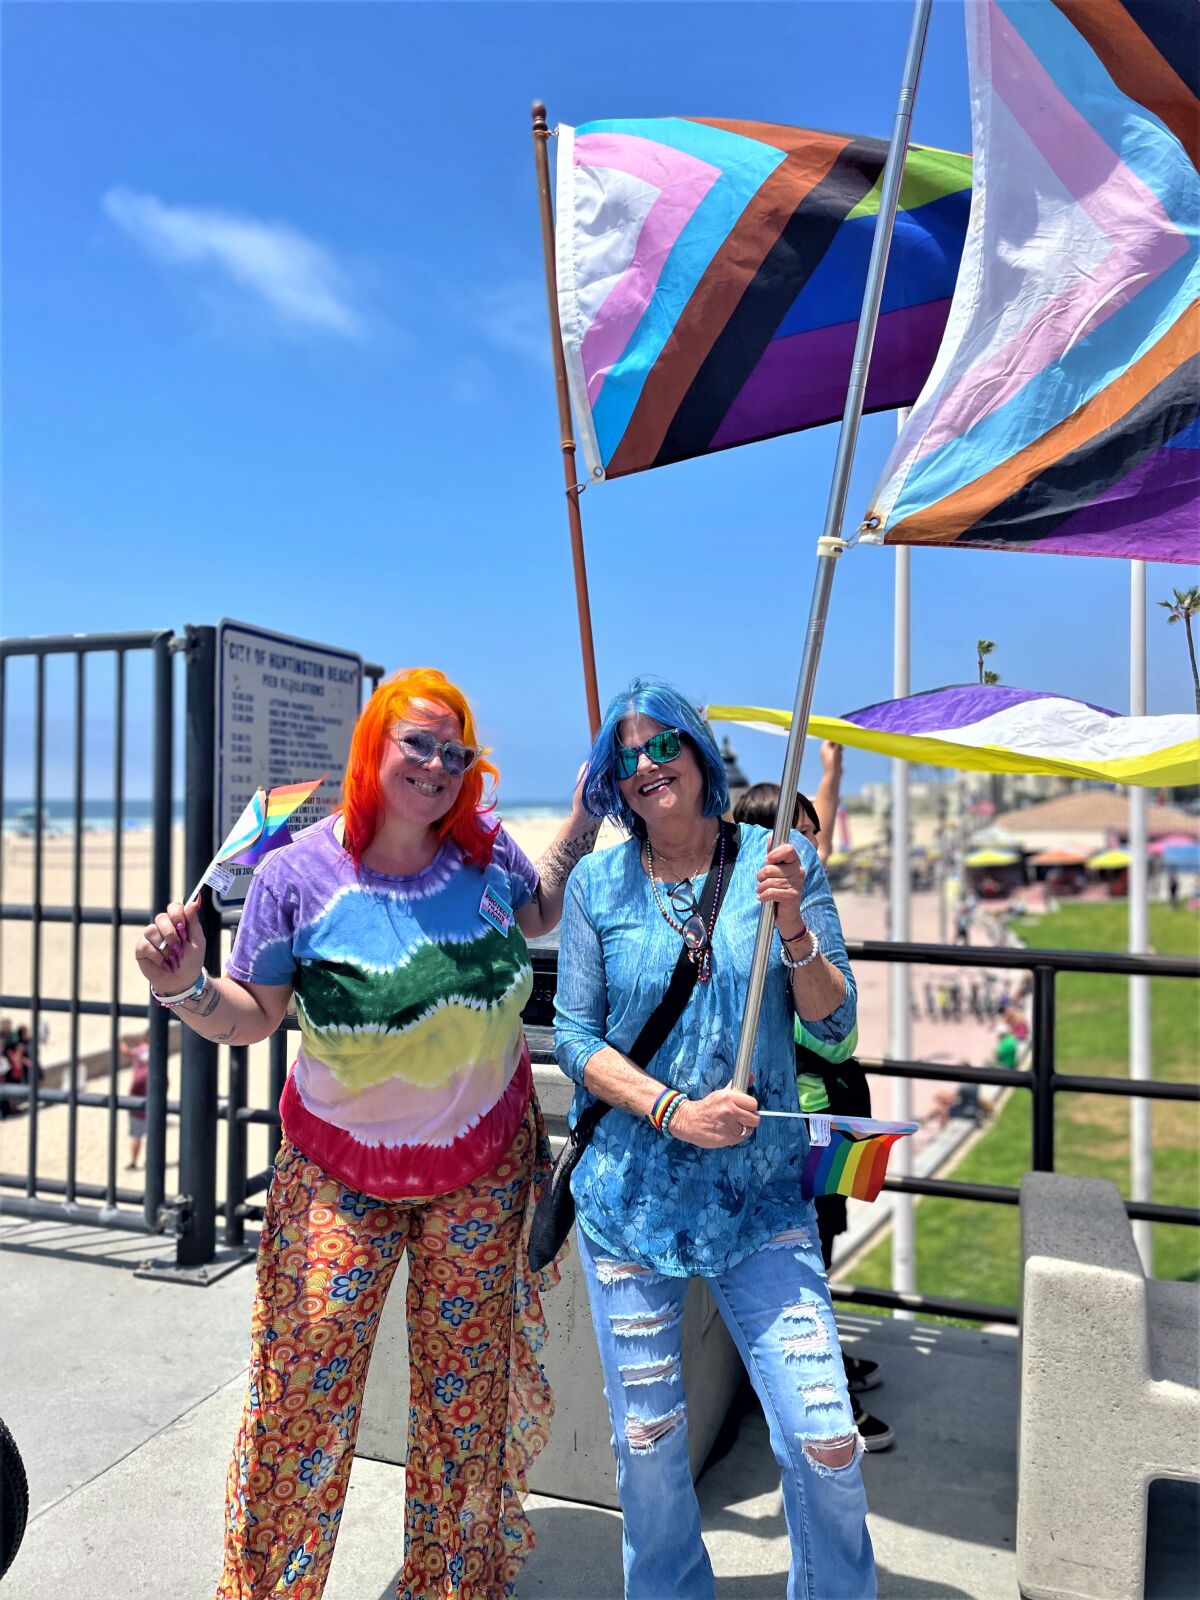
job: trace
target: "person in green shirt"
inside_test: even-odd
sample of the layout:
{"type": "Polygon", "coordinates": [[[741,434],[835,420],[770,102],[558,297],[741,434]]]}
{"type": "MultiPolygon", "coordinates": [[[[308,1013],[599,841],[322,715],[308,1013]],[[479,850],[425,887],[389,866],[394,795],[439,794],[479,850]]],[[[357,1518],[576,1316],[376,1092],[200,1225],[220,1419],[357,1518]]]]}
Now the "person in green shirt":
{"type": "Polygon", "coordinates": [[[1003,1027],[997,1040],[995,1055],[996,1066],[1011,1070],[1016,1070],[1018,1065],[1019,1045],[1018,1041],[1013,1033],[1008,1027],[1003,1027]]]}

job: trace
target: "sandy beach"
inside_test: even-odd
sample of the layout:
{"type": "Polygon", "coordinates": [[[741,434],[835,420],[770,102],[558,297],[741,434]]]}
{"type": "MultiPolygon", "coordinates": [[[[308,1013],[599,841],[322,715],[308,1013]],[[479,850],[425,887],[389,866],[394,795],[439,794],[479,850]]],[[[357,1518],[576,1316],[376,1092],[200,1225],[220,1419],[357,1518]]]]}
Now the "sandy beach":
{"type": "MultiPolygon", "coordinates": [[[[140,911],[150,909],[151,836],[148,830],[125,831],[118,874],[112,832],[86,832],[80,875],[80,905],[110,914],[118,889],[122,906],[140,911]]],[[[79,930],[79,992],[86,1000],[144,1005],[147,991],[132,956],[139,928],[116,929],[107,922],[79,930]]],[[[916,1021],[913,1026],[913,1057],[980,1064],[991,1058],[991,1032],[969,1017],[960,1023],[916,1021]]],[[[887,966],[864,962],[858,967],[860,1051],[867,1056],[887,1054],[887,966]]],[[[74,966],[74,930],[67,923],[42,923],[40,992],[43,998],[69,998],[74,966]]],[[[74,904],[73,839],[68,835],[48,835],[44,841],[41,904],[47,908],[74,904]]],[[[78,1179],[101,1185],[107,1180],[108,1108],[78,1109],[78,1179]]],[[[29,994],[32,974],[32,929],[28,923],[6,922],[0,952],[0,991],[8,995],[29,994]]],[[[90,1062],[89,1090],[106,1092],[112,1080],[112,1021],[105,1015],[78,1018],[78,1057],[90,1062]]],[[[33,899],[34,853],[32,840],[5,835],[3,855],[3,898],[6,904],[29,905],[33,899]]],[[[883,896],[844,892],[837,899],[847,939],[885,938],[886,904],[883,896]]],[[[39,1175],[65,1177],[68,1127],[67,1107],[42,1107],[39,1118],[39,1175]]],[[[49,1083],[66,1087],[62,1066],[72,1055],[69,1017],[62,1013],[42,1012],[48,1031],[41,1058],[49,1083]]],[[[516,815],[505,823],[520,845],[535,862],[551,842],[563,819],[547,814],[516,815]]],[[[23,1173],[26,1164],[27,1118],[22,1114],[0,1123],[0,1165],[6,1173],[23,1173]]],[[[913,896],[913,938],[936,943],[939,911],[934,894],[913,896]]],[[[249,1104],[267,1105],[269,1092],[267,1046],[250,1050],[249,1104]]],[[[127,1161],[126,1114],[119,1113],[118,1183],[140,1190],[141,1174],[121,1171],[127,1161]]],[[[255,1126],[248,1130],[250,1172],[267,1165],[267,1131],[255,1126]]],[[[177,1121],[168,1119],[168,1193],[174,1190],[177,1154],[177,1121]]],[[[180,827],[173,834],[173,884],[183,893],[183,838],[180,827]]],[[[917,1083],[913,1095],[918,1116],[929,1106],[935,1086],[917,1083]]],[[[876,1114],[889,1114],[892,1086],[881,1082],[876,1091],[876,1114]]],[[[120,1019],[118,1036],[133,1039],[141,1031],[136,1017],[120,1019]]],[[[179,1056],[171,1057],[169,1096],[179,1093],[179,1056]]],[[[596,848],[609,848],[623,837],[606,825],[596,848]]],[[[28,1013],[9,1006],[3,1012],[12,1027],[29,1020],[28,1013]]],[[[125,1093],[130,1072],[117,1059],[116,1088],[125,1093]]],[[[219,1128],[218,1173],[224,1170],[224,1127],[219,1128]]],[[[225,1089],[228,1056],[222,1051],[219,1084],[225,1089]]],[[[919,994],[924,974],[913,968],[913,986],[919,994]]],[[[231,935],[223,935],[221,956],[226,955],[231,935]]]]}

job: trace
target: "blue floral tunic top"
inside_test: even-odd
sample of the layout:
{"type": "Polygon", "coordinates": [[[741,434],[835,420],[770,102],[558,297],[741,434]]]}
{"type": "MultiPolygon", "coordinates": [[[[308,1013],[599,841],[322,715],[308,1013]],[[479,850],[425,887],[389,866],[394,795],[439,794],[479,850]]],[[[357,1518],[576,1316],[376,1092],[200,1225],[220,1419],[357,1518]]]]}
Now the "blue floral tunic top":
{"type": "MultiPolygon", "coordinates": [[[[810,1220],[811,1203],[801,1198],[800,1177],[808,1144],[805,1122],[765,1118],[753,1135],[732,1147],[708,1150],[659,1134],[645,1119],[614,1108],[602,1121],[574,1173],[572,1186],[579,1224],[610,1254],[673,1276],[714,1275],[755,1252],[777,1234],[810,1220]]],[[[561,930],[556,1005],[556,1053],[561,1068],[576,1084],[571,1124],[594,1099],[582,1085],[585,1063],[606,1044],[627,1052],[664,993],[679,952],[681,936],[662,918],[640,860],[640,842],[634,839],[581,860],[568,879],[561,930]]],[[[697,1099],[731,1081],[759,913],[755,887],[771,837],[765,828],[740,824],[740,848],[715,929],[710,982],[696,985],[681,1018],[647,1068],[651,1075],[697,1099]]],[[[753,1068],[753,1091],[763,1107],[798,1110],[793,1014],[788,975],[773,939],[753,1068]]],[[[795,831],[790,835],[807,875],[802,914],[826,957],[846,976],[847,997],[830,1017],[804,1024],[813,1037],[834,1043],[848,1037],[856,1022],[856,991],[828,881],[811,844],[795,831]]]]}

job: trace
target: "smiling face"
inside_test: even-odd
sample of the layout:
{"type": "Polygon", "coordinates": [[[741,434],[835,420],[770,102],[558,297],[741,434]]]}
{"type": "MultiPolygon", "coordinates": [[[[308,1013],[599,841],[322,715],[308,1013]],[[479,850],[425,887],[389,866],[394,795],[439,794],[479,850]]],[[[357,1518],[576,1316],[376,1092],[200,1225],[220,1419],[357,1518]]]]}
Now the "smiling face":
{"type": "MultiPolygon", "coordinates": [[[[705,786],[703,772],[686,738],[681,743],[679,754],[671,761],[657,766],[644,751],[639,755],[637,768],[632,777],[618,780],[618,787],[628,806],[652,831],[665,824],[677,826],[682,822],[698,819],[702,813],[705,786]]],[[[618,728],[618,740],[622,746],[641,745],[666,726],[647,715],[636,713],[622,720],[618,728]]]]}
{"type": "Polygon", "coordinates": [[[426,766],[407,758],[397,742],[407,729],[427,730],[440,743],[463,740],[463,727],[458,717],[433,703],[413,702],[407,716],[396,723],[386,743],[380,766],[380,781],[384,807],[391,816],[410,824],[429,827],[440,821],[452,807],[462,787],[463,775],[450,776],[443,767],[439,751],[426,766]]]}

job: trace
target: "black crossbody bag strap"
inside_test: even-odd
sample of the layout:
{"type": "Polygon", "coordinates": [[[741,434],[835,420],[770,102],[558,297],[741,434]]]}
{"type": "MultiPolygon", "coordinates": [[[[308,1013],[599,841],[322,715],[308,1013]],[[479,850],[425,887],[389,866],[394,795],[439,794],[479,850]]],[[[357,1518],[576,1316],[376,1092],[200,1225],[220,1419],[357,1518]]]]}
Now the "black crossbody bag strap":
{"type": "MultiPolygon", "coordinates": [[[[626,1054],[640,1069],[647,1067],[681,1016],[698,980],[698,965],[690,959],[686,945],[682,945],[666,991],[626,1054]]],[[[698,906],[698,914],[706,927],[712,914],[714,928],[732,873],[740,842],[738,825],[721,820],[718,839],[698,906]],[[720,859],[722,836],[725,843],[725,871],[721,873],[718,899],[717,868],[720,859]]],[[[571,1142],[581,1152],[589,1143],[600,1121],[613,1107],[607,1102],[597,1101],[582,1113],[570,1135],[571,1142]]]]}
{"type": "MultiPolygon", "coordinates": [[[[613,1107],[598,1099],[580,1115],[532,1212],[528,1242],[528,1258],[533,1271],[540,1271],[558,1256],[574,1221],[575,1207],[571,1189],[572,1173],[592,1139],[598,1125],[613,1107]]],[[[627,1053],[639,1067],[646,1068],[681,1016],[698,979],[698,969],[683,944],[666,991],[627,1053]]],[[[707,926],[711,917],[713,927],[732,873],[741,836],[737,826],[721,822],[720,834],[697,910],[707,926]],[[724,839],[725,869],[720,875],[719,896],[716,872],[724,839]]]]}

